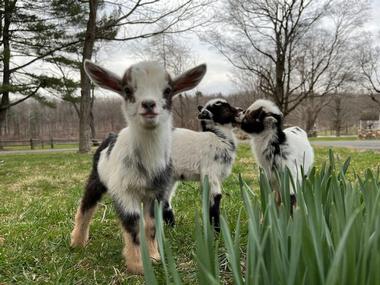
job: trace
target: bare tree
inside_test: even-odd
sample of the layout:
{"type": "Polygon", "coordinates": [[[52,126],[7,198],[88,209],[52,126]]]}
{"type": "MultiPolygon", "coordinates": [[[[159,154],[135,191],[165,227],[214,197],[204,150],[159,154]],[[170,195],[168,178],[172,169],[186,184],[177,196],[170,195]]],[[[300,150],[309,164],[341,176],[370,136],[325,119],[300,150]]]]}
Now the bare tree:
{"type": "MultiPolygon", "coordinates": [[[[169,34],[185,32],[203,25],[207,23],[207,17],[201,17],[204,13],[204,7],[209,4],[210,0],[189,0],[168,2],[165,5],[156,0],[138,0],[125,3],[124,1],[111,1],[89,0],[89,12],[82,54],[83,60],[92,58],[94,48],[97,41],[101,40],[122,42],[151,37],[161,34],[169,34]],[[103,8],[105,12],[107,8],[112,9],[112,13],[105,17],[98,19],[99,8],[103,8]]],[[[90,151],[91,143],[90,117],[91,111],[91,85],[89,80],[85,74],[82,63],[81,70],[81,90],[79,136],[80,141],[79,152],[86,152],[90,151]]]]}
{"type": "Polygon", "coordinates": [[[348,95],[344,92],[340,92],[333,95],[331,104],[329,106],[330,111],[331,109],[331,124],[332,128],[335,132],[336,137],[341,137],[341,133],[344,128],[344,124],[349,115],[350,111],[350,107],[349,105],[345,103],[345,95],[348,95]]]}
{"type": "MultiPolygon", "coordinates": [[[[346,23],[342,20],[338,20],[339,26],[332,30],[320,29],[311,29],[300,43],[299,55],[294,74],[300,83],[300,87],[297,95],[305,100],[304,108],[305,128],[306,132],[311,135],[316,121],[322,109],[329,104],[337,90],[348,85],[356,80],[357,69],[353,59],[352,45],[349,41],[352,37],[355,31],[355,27],[349,27],[355,22],[346,23]],[[347,30],[349,28],[349,32],[344,34],[343,29],[347,30]]],[[[342,17],[348,17],[345,13],[342,17]]]]}
{"type": "Polygon", "coordinates": [[[180,74],[196,63],[196,56],[189,45],[184,42],[191,40],[191,38],[176,34],[170,34],[162,33],[142,42],[140,40],[134,47],[135,52],[138,57],[145,60],[155,60],[164,66],[168,71],[174,75],[176,74],[180,74]]]}
{"type": "Polygon", "coordinates": [[[372,100],[380,106],[380,102],[379,98],[380,92],[380,47],[375,45],[370,35],[367,35],[363,41],[359,43],[358,50],[359,52],[357,56],[358,63],[360,67],[362,76],[361,78],[362,86],[369,91],[369,94],[372,100]]]}
{"type": "MultiPolygon", "coordinates": [[[[195,65],[197,60],[190,46],[184,42],[185,40],[189,41],[191,38],[176,34],[170,34],[162,33],[151,38],[143,43],[140,41],[135,45],[134,49],[137,56],[145,60],[155,60],[161,64],[173,75],[181,74],[190,67],[195,65]]],[[[189,109],[197,110],[197,106],[189,103],[194,102],[188,98],[189,94],[183,93],[185,94],[180,94],[174,98],[173,107],[174,116],[178,119],[180,128],[190,125],[184,119],[189,117],[189,111],[192,115],[195,112],[189,109]]],[[[168,24],[164,22],[165,25],[168,24]]]]}
{"type": "Polygon", "coordinates": [[[345,0],[339,1],[294,0],[288,1],[275,0],[271,1],[261,0],[226,0],[223,12],[226,16],[220,16],[220,22],[229,25],[229,32],[225,33],[225,26],[222,30],[210,32],[204,39],[218,49],[237,69],[250,74],[252,81],[256,80],[260,91],[264,96],[272,99],[281,109],[285,116],[295,109],[308,95],[307,89],[317,92],[315,85],[322,77],[327,72],[341,37],[347,32],[347,28],[355,25],[347,19],[357,20],[365,6],[362,2],[345,0]],[[320,55],[319,64],[310,68],[308,73],[303,65],[306,60],[306,55],[302,54],[301,44],[304,39],[312,34],[317,25],[333,27],[332,38],[325,47],[324,52],[320,55]],[[350,11],[345,13],[345,17],[336,13],[343,8],[350,11]],[[300,64],[304,74],[299,74],[300,64]],[[309,77],[313,72],[313,78],[309,77]]]}

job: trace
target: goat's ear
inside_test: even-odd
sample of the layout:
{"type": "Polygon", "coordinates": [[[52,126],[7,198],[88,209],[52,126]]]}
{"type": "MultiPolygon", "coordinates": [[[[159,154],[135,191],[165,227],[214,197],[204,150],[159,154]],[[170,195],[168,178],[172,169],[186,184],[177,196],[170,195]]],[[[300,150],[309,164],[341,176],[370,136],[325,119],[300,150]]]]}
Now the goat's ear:
{"type": "Polygon", "coordinates": [[[192,89],[198,85],[204,76],[206,72],[207,68],[206,69],[206,64],[202,64],[198,66],[187,71],[181,75],[175,78],[172,83],[173,91],[173,95],[182,92],[192,89]]]}
{"type": "Polygon", "coordinates": [[[113,91],[117,93],[122,94],[122,86],[121,79],[119,76],[108,70],[88,60],[85,60],[84,64],[84,68],[88,76],[94,83],[100,87],[113,91]]]}
{"type": "Polygon", "coordinates": [[[199,112],[201,112],[203,108],[203,106],[199,105],[198,104],[198,108],[197,106],[199,112]]]}

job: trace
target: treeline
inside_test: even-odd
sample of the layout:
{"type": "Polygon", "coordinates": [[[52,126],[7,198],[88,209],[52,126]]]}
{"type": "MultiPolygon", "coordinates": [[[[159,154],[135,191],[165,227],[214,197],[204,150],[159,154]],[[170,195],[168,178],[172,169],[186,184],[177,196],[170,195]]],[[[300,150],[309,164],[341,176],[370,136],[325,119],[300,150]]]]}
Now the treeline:
{"type": "MultiPolygon", "coordinates": [[[[21,140],[33,138],[44,139],[56,138],[73,139],[78,139],[78,130],[79,118],[71,103],[56,100],[53,107],[44,105],[34,101],[27,101],[17,105],[7,114],[2,140],[21,140]]],[[[359,94],[339,94],[330,97],[318,115],[318,119],[312,130],[322,134],[349,134],[356,133],[359,125],[360,116],[365,112],[378,112],[376,105],[372,101],[370,97],[359,94]]],[[[243,92],[228,96],[220,94],[205,96],[198,92],[195,96],[183,94],[174,98],[173,110],[175,126],[198,130],[199,126],[197,106],[202,105],[212,98],[221,97],[225,98],[233,105],[246,108],[258,97],[255,93],[243,92]]],[[[97,97],[93,105],[94,123],[94,138],[101,139],[110,132],[117,132],[126,125],[120,106],[120,100],[117,96],[113,97],[97,97]]],[[[312,111],[305,101],[296,111],[286,117],[285,124],[290,125],[297,125],[306,129],[307,119],[312,111]]]]}
{"type": "MultiPolygon", "coordinates": [[[[56,100],[48,105],[44,105],[39,102],[33,101],[27,101],[17,105],[8,112],[5,122],[2,137],[3,140],[11,140],[37,138],[46,139],[55,138],[78,139],[78,130],[79,118],[73,104],[60,100],[56,100]]],[[[97,97],[94,102],[93,108],[94,124],[94,129],[93,138],[103,138],[108,132],[117,132],[126,125],[120,106],[121,98],[110,96],[108,97],[97,97]]],[[[197,118],[197,106],[202,105],[212,98],[223,97],[222,95],[203,96],[200,92],[193,96],[182,94],[176,97],[173,102],[174,126],[181,127],[197,130],[199,126],[197,118]]],[[[236,95],[227,97],[230,102],[239,106],[248,106],[249,102],[252,102],[254,97],[250,94],[244,94],[241,96],[236,95]]]]}
{"type": "MultiPolygon", "coordinates": [[[[0,138],[16,137],[61,136],[79,137],[79,152],[91,151],[91,138],[101,136],[103,132],[116,131],[124,125],[120,113],[115,111],[108,112],[108,108],[118,108],[118,104],[108,100],[98,99],[94,107],[93,98],[94,87],[83,70],[83,62],[87,59],[108,65],[115,55],[122,63],[125,47],[132,59],[155,59],[173,74],[179,74],[191,67],[197,62],[194,48],[199,44],[190,38],[200,40],[203,48],[211,48],[231,63],[232,78],[241,90],[252,90],[261,97],[269,98],[277,104],[290,123],[294,122],[301,126],[311,135],[318,129],[334,129],[338,135],[344,130],[352,129],[357,123],[360,110],[355,109],[368,99],[352,95],[346,96],[347,92],[360,93],[363,88],[379,107],[380,103],[376,94],[380,94],[379,78],[380,50],[376,38],[367,27],[371,3],[365,0],[289,0],[243,0],[235,1],[185,0],[171,1],[170,6],[164,1],[109,1],[91,0],[87,1],[8,0],[0,2],[0,123],[0,138]],[[33,98],[45,105],[50,96],[55,96],[69,103],[56,102],[56,109],[51,109],[26,102],[33,98]]],[[[176,125],[196,129],[198,124],[196,117],[197,104],[204,99],[200,96],[191,97],[183,96],[176,99],[174,113],[176,125]]],[[[233,102],[246,107],[255,97],[251,91],[238,96],[234,95],[227,97],[233,102]]],[[[375,104],[368,104],[368,109],[375,104]]]]}

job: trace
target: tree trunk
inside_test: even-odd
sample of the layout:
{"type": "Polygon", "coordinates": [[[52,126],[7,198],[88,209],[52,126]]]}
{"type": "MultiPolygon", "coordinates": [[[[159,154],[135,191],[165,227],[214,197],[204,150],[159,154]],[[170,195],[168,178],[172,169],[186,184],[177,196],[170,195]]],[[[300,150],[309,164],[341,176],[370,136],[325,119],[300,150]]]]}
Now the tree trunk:
{"type": "Polygon", "coordinates": [[[283,75],[285,66],[282,60],[278,59],[278,61],[276,64],[276,77],[275,96],[275,102],[277,106],[279,106],[280,109],[283,113],[285,117],[286,115],[286,107],[283,100],[284,96],[284,86],[283,75]]]}
{"type": "Polygon", "coordinates": [[[3,37],[3,60],[2,58],[3,66],[3,72],[2,85],[6,89],[1,91],[0,114],[0,137],[2,137],[5,126],[5,122],[7,114],[8,106],[10,102],[9,96],[9,92],[6,87],[9,87],[10,79],[10,55],[11,57],[10,48],[10,34],[9,27],[10,29],[11,11],[12,8],[9,2],[9,0],[5,0],[4,3],[5,10],[4,13],[4,24],[2,33],[3,37]]]}
{"type": "Polygon", "coordinates": [[[85,38],[83,50],[83,59],[80,71],[81,79],[81,92],[80,109],[79,132],[79,153],[85,153],[91,151],[91,130],[90,126],[91,102],[91,83],[84,70],[83,62],[87,59],[91,59],[95,42],[96,24],[96,19],[97,7],[98,5],[97,0],[90,0],[89,3],[90,9],[85,38]]]}
{"type": "Polygon", "coordinates": [[[321,110],[321,109],[315,101],[314,92],[310,92],[309,98],[306,99],[306,106],[307,104],[306,111],[306,115],[305,113],[306,119],[305,130],[309,138],[310,137],[316,136],[316,132],[314,130],[315,123],[321,110]]]}
{"type": "Polygon", "coordinates": [[[285,64],[286,56],[285,58],[286,51],[282,44],[280,32],[276,32],[276,52],[275,75],[275,93],[274,95],[275,99],[274,101],[276,104],[280,109],[286,118],[287,114],[288,102],[283,98],[285,97],[284,90],[284,82],[285,64]]]}
{"type": "Polygon", "coordinates": [[[90,122],[91,134],[91,138],[94,140],[96,137],[96,132],[94,116],[93,112],[93,108],[95,99],[94,90],[94,86],[92,86],[91,89],[91,100],[90,117],[90,122]]]}
{"type": "Polygon", "coordinates": [[[317,117],[317,116],[308,110],[308,112],[306,114],[306,123],[305,130],[308,136],[311,137],[316,136],[315,132],[314,131],[314,127],[317,117]]]}
{"type": "Polygon", "coordinates": [[[342,122],[342,108],[341,104],[342,102],[340,97],[336,97],[335,100],[335,115],[336,115],[334,124],[335,126],[335,130],[337,138],[338,136],[339,138],[341,134],[342,122]]]}
{"type": "Polygon", "coordinates": [[[340,137],[341,135],[341,123],[339,119],[336,123],[336,137],[340,137]]]}

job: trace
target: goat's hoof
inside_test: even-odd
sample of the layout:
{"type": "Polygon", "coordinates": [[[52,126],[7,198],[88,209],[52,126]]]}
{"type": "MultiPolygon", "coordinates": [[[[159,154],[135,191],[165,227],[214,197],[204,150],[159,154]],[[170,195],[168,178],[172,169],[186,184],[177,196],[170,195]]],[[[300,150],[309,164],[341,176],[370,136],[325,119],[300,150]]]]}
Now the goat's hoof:
{"type": "Polygon", "coordinates": [[[153,264],[158,264],[162,261],[161,260],[160,256],[156,257],[151,257],[151,260],[153,264]]]}
{"type": "Polygon", "coordinates": [[[159,252],[158,251],[152,254],[150,254],[150,258],[153,263],[159,263],[161,260],[159,252]]]}
{"type": "Polygon", "coordinates": [[[217,226],[214,225],[214,231],[218,234],[219,234],[221,230],[219,225],[217,226]]]}
{"type": "Polygon", "coordinates": [[[70,246],[74,248],[77,247],[84,247],[87,245],[89,238],[88,234],[86,235],[81,234],[75,231],[74,230],[71,234],[71,239],[70,246]]]}
{"type": "Polygon", "coordinates": [[[127,262],[127,270],[128,272],[133,274],[144,275],[144,271],[142,262],[140,261],[138,262],[127,262]]]}
{"type": "Polygon", "coordinates": [[[174,227],[175,225],[175,219],[173,211],[170,209],[171,210],[164,211],[163,214],[163,219],[166,224],[171,227],[174,227]]]}

